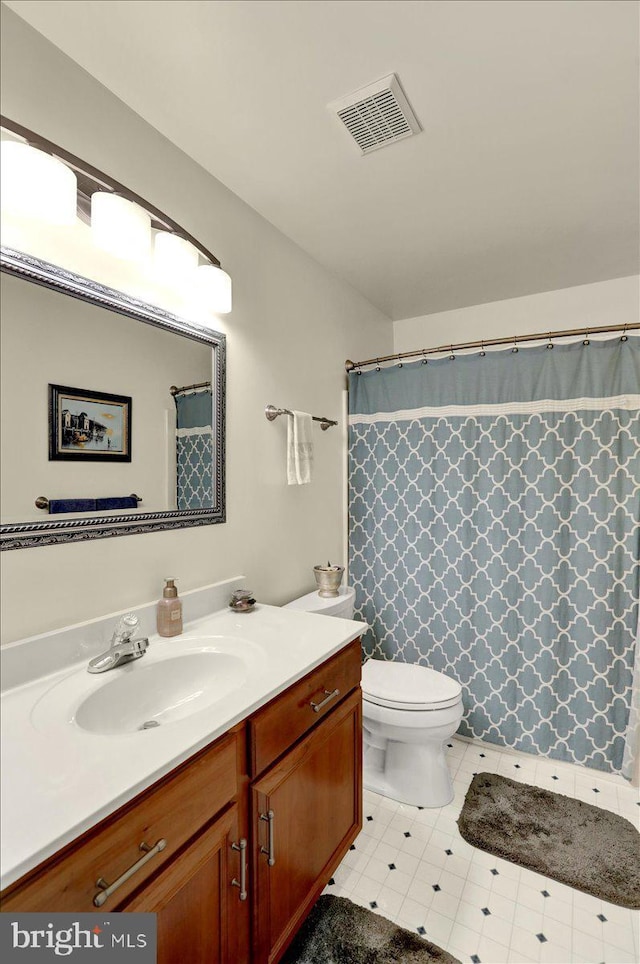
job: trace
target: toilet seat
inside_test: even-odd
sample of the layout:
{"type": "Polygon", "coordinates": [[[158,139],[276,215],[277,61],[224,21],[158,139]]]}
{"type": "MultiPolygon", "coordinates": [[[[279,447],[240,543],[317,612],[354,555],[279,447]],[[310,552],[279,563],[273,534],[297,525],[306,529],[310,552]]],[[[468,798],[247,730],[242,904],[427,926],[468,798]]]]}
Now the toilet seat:
{"type": "Polygon", "coordinates": [[[423,666],[370,659],[363,665],[361,686],[364,700],[382,707],[407,711],[416,711],[420,712],[442,710],[460,703],[462,695],[462,687],[458,682],[442,673],[423,666]]]}

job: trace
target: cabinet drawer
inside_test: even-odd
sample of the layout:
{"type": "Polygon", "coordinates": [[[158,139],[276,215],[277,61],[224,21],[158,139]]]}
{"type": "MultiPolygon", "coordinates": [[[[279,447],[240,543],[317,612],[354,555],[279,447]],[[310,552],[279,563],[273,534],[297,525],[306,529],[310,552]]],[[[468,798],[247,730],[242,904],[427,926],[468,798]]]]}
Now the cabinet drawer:
{"type": "Polygon", "coordinates": [[[251,717],[249,721],[250,763],[250,776],[254,777],[259,774],[291,746],[325,715],[329,712],[352,690],[359,685],[361,676],[361,648],[359,639],[353,642],[292,686],[251,717]]]}
{"type": "Polygon", "coordinates": [[[102,906],[103,911],[112,911],[135,889],[153,874],[214,815],[232,800],[237,791],[239,746],[244,734],[237,730],[231,732],[162,781],[42,865],[31,878],[10,891],[2,903],[2,911],[85,912],[97,910],[92,900],[100,891],[95,882],[101,877],[110,885],[146,855],[140,844],[153,848],[161,840],[167,841],[164,848],[156,853],[111,895],[102,906]]]}

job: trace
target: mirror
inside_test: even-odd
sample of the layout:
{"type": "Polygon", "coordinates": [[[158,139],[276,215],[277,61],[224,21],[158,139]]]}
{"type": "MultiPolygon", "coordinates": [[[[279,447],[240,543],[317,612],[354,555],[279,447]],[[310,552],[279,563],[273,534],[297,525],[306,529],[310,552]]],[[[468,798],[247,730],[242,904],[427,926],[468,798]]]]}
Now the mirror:
{"type": "Polygon", "coordinates": [[[2,248],[2,409],[4,416],[1,453],[3,506],[0,535],[3,550],[214,523],[225,521],[224,429],[225,421],[225,335],[15,249],[2,248]]]}

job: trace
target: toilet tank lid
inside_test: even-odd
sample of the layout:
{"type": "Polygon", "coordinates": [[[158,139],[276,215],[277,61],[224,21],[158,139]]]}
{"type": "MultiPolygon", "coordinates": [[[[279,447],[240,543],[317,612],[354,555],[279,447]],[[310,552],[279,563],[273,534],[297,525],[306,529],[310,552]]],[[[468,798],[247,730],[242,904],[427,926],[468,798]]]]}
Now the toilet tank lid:
{"type": "Polygon", "coordinates": [[[347,587],[340,587],[338,596],[332,597],[320,597],[317,590],[311,592],[288,603],[284,608],[288,608],[310,612],[325,613],[330,610],[335,609],[341,609],[346,605],[353,602],[355,595],[355,588],[347,587]]]}
{"type": "Polygon", "coordinates": [[[460,697],[463,688],[458,682],[444,674],[424,666],[374,659],[369,659],[364,665],[362,671],[362,690],[365,695],[369,695],[374,699],[381,699],[397,704],[435,704],[449,702],[460,697]]]}

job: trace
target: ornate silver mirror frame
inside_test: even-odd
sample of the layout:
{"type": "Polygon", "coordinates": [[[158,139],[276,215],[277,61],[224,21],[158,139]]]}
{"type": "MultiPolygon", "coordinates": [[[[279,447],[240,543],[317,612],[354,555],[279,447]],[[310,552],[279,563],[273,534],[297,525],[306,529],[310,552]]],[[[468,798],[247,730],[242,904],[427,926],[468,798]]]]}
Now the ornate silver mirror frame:
{"type": "Polygon", "coordinates": [[[34,547],[75,541],[95,539],[225,522],[225,412],[226,340],[224,335],[172,314],[54,265],[15,250],[3,247],[0,251],[2,271],[59,292],[94,304],[144,323],[191,338],[211,347],[213,354],[213,382],[212,386],[214,469],[214,504],[212,508],[177,510],[78,518],[58,521],[58,517],[41,521],[0,525],[0,548],[4,550],[34,547]]]}

